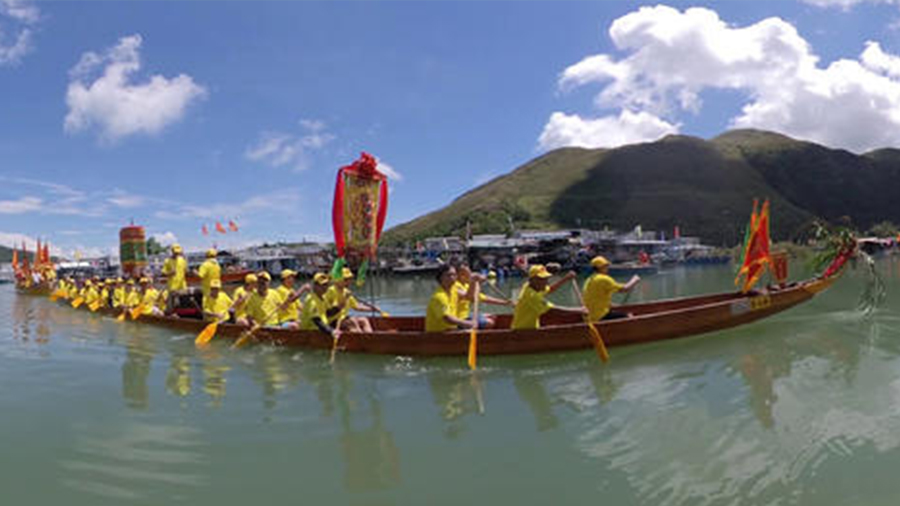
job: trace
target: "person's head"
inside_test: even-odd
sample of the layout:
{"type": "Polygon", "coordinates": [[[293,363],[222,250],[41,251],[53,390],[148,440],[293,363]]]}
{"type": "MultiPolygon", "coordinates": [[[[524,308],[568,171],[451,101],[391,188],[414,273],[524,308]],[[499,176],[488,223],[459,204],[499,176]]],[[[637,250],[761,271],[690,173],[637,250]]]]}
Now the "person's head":
{"type": "Polygon", "coordinates": [[[313,280],[313,291],[321,297],[328,289],[331,281],[330,276],[324,273],[320,272],[314,275],[313,280]]]}
{"type": "Polygon", "coordinates": [[[462,263],[457,269],[457,276],[459,280],[463,283],[469,283],[471,279],[472,272],[468,265],[462,263]]]}
{"type": "Polygon", "coordinates": [[[608,272],[610,262],[604,257],[598,255],[593,258],[590,263],[595,272],[602,273],[604,274],[608,272]]]}
{"type": "Polygon", "coordinates": [[[246,275],[244,280],[245,282],[245,290],[251,290],[256,287],[258,282],[258,278],[255,274],[251,273],[246,275]]]}
{"type": "Polygon", "coordinates": [[[220,291],[222,287],[221,280],[215,279],[210,282],[210,295],[213,299],[218,298],[220,291]]]}
{"type": "Polygon", "coordinates": [[[354,277],[354,275],[351,269],[345,267],[342,269],[341,276],[342,276],[340,280],[335,280],[334,282],[339,288],[344,288],[348,287],[351,283],[354,277]]]}
{"type": "Polygon", "coordinates": [[[294,284],[297,274],[296,272],[290,269],[284,269],[281,273],[282,284],[288,288],[292,288],[294,284]]]}
{"type": "Polygon", "coordinates": [[[271,277],[267,271],[262,271],[257,274],[257,290],[260,295],[264,295],[267,293],[271,279],[271,277]]]}
{"type": "Polygon", "coordinates": [[[127,281],[127,287],[129,291],[133,291],[135,288],[135,282],[133,278],[127,281]]]}
{"type": "Polygon", "coordinates": [[[151,284],[150,283],[150,279],[146,277],[142,277],[140,280],[140,287],[142,291],[146,291],[150,288],[151,284]]]}
{"type": "Polygon", "coordinates": [[[207,250],[206,254],[206,258],[209,259],[215,259],[217,256],[217,252],[216,250],[211,248],[207,250]]]}
{"type": "Polygon", "coordinates": [[[552,275],[543,265],[537,264],[531,266],[528,271],[529,283],[534,290],[542,291],[547,285],[549,279],[552,275]]]}
{"type": "Polygon", "coordinates": [[[172,244],[171,249],[172,257],[176,257],[182,254],[184,252],[183,251],[182,247],[178,244],[172,244]]]}
{"type": "Polygon", "coordinates": [[[124,287],[124,282],[123,278],[120,277],[116,279],[115,282],[117,288],[121,288],[124,287]]]}
{"type": "Polygon", "coordinates": [[[444,290],[450,290],[457,278],[456,268],[448,264],[442,264],[439,268],[436,274],[436,279],[444,290]]]}

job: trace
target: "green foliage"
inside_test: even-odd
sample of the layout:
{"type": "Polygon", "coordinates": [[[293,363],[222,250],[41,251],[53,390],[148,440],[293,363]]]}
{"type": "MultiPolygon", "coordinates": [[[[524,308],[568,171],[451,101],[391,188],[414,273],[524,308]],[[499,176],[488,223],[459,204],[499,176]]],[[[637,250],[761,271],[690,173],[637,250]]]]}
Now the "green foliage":
{"type": "Polygon", "coordinates": [[[897,237],[900,231],[896,225],[889,221],[881,221],[872,226],[869,230],[867,234],[881,238],[892,238],[897,237]]]}
{"type": "Polygon", "coordinates": [[[165,248],[156,240],[156,238],[151,236],[147,241],[147,255],[156,255],[161,254],[165,252],[165,248]]]}

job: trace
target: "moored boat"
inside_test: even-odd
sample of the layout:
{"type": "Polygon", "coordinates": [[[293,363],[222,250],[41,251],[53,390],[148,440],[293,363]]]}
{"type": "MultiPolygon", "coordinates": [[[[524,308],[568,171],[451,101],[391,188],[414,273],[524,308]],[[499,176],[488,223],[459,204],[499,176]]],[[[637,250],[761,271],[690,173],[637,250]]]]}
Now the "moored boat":
{"type": "MultiPolygon", "coordinates": [[[[783,311],[809,300],[832,285],[839,275],[833,275],[791,284],[782,288],[772,288],[746,293],[725,293],[663,300],[617,307],[619,311],[633,313],[631,318],[599,322],[597,326],[607,346],[614,347],[685,337],[721,330],[753,322],[783,311]]],[[[424,331],[424,317],[375,317],[371,319],[375,331],[371,333],[343,333],[340,338],[340,349],[347,352],[398,355],[466,355],[468,348],[469,331],[436,333],[424,331]]],[[[588,327],[577,316],[551,311],[542,318],[542,328],[532,330],[509,330],[511,315],[498,315],[498,328],[479,331],[478,350],[479,355],[496,355],[559,352],[592,348],[588,327]]],[[[255,335],[256,341],[284,346],[331,349],[333,345],[331,337],[319,331],[302,331],[282,329],[260,329],[255,335]]],[[[206,327],[206,322],[183,318],[143,316],[137,322],[195,333],[206,327]]],[[[236,339],[246,328],[232,324],[220,324],[216,339],[236,339]]],[[[101,309],[97,312],[113,315],[113,309],[101,309]]]]}

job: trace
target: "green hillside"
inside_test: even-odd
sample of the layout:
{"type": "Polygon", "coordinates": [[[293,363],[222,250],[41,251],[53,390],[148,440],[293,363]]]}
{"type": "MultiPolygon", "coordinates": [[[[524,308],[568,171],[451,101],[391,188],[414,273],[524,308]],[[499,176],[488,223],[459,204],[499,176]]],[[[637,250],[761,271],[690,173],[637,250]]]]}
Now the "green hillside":
{"type": "Polygon", "coordinates": [[[849,216],[858,227],[866,228],[882,220],[900,221],[900,210],[891,207],[892,189],[900,185],[900,151],[891,149],[878,150],[861,156],[769,132],[736,129],[710,140],[681,136],[669,136],[655,142],[631,145],[609,150],[598,149],[564,148],[547,153],[506,174],[468,192],[445,207],[387,231],[388,242],[407,241],[429,236],[463,234],[467,220],[473,222],[473,233],[508,232],[511,221],[517,229],[574,227],[628,229],[640,224],[645,229],[670,230],[678,224],[684,234],[695,235],[712,244],[732,245],[740,241],[754,197],[772,199],[772,234],[776,240],[792,238],[816,217],[834,220],[849,216]]]}

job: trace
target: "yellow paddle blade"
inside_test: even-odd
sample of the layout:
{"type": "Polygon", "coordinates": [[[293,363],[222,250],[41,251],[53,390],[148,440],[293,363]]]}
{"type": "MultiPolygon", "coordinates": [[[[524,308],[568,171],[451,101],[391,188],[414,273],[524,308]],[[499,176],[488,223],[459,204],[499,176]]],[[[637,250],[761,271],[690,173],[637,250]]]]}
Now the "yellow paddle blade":
{"type": "Polygon", "coordinates": [[[144,310],[144,305],[140,305],[135,308],[131,310],[130,315],[132,320],[134,320],[138,319],[143,312],[144,310]]]}
{"type": "Polygon", "coordinates": [[[248,331],[243,334],[236,340],[232,346],[232,348],[239,348],[245,345],[249,340],[252,335],[252,333],[248,331]]]}
{"type": "Polygon", "coordinates": [[[95,312],[99,309],[101,305],[101,301],[95,301],[91,303],[88,306],[91,312],[95,312]]]}
{"type": "Polygon", "coordinates": [[[599,357],[603,362],[608,362],[610,358],[609,354],[607,350],[600,334],[594,323],[588,322],[589,327],[591,336],[596,350],[599,357]]]}
{"type": "Polygon", "coordinates": [[[124,322],[126,317],[126,313],[123,309],[123,312],[115,319],[119,322],[124,322]]]}
{"type": "Polygon", "coordinates": [[[477,328],[472,328],[470,332],[470,339],[468,353],[468,365],[472,370],[476,369],[477,353],[477,328]]]}
{"type": "Polygon", "coordinates": [[[71,302],[71,306],[76,309],[81,306],[84,302],[84,298],[80,297],[77,298],[71,302]]]}
{"type": "Polygon", "coordinates": [[[384,311],[381,311],[380,316],[384,318],[388,318],[391,316],[388,312],[384,311]]]}
{"type": "Polygon", "coordinates": [[[206,345],[214,336],[217,330],[218,321],[214,321],[208,325],[200,332],[195,340],[195,346],[201,346],[206,345]]]}

